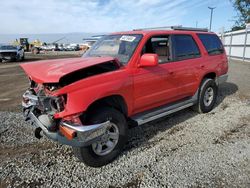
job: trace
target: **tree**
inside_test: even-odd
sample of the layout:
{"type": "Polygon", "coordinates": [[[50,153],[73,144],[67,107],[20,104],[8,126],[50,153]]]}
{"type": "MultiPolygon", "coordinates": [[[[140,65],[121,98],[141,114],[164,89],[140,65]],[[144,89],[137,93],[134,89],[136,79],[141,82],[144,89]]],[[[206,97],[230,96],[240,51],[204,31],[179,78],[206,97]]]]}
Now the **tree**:
{"type": "Polygon", "coordinates": [[[250,23],[250,0],[231,0],[231,3],[232,1],[234,7],[237,12],[237,17],[236,15],[237,20],[235,21],[235,25],[233,26],[232,31],[243,29],[245,29],[246,25],[246,23],[250,23]]]}

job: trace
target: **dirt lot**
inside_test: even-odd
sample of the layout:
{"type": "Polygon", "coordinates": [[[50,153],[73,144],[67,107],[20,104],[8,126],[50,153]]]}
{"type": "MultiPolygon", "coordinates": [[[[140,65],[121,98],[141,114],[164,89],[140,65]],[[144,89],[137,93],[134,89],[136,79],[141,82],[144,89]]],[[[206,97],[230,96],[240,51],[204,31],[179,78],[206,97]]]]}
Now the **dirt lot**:
{"type": "Polygon", "coordinates": [[[38,140],[34,138],[31,126],[24,122],[20,110],[21,95],[27,86],[27,81],[18,64],[0,64],[0,174],[0,187],[33,187],[37,186],[48,187],[167,187],[250,187],[250,87],[249,83],[250,77],[250,63],[244,63],[236,61],[230,61],[229,82],[221,85],[216,107],[213,111],[207,114],[199,114],[187,109],[167,117],[130,130],[129,141],[122,155],[112,163],[102,168],[90,168],[79,162],[73,155],[71,148],[54,143],[45,138],[38,140]]]}
{"type": "MultiPolygon", "coordinates": [[[[19,65],[19,63],[7,62],[5,63],[0,63],[0,111],[20,111],[20,102],[22,93],[27,89],[28,85],[28,80],[23,71],[19,65]]],[[[26,57],[24,62],[21,63],[23,63],[35,61],[40,60],[51,59],[62,58],[66,58],[79,57],[81,56],[83,52],[79,51],[80,52],[48,52],[45,54],[32,55],[31,53],[26,54],[25,57],[26,57]]]]}

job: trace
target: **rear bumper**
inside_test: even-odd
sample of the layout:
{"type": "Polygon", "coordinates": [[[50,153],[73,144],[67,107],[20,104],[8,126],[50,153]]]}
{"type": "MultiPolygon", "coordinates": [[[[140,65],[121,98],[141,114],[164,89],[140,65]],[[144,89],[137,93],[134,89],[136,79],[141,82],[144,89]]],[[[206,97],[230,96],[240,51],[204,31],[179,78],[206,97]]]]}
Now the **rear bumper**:
{"type": "Polygon", "coordinates": [[[107,129],[110,125],[109,121],[102,123],[90,125],[79,125],[73,124],[69,122],[62,121],[58,123],[58,128],[54,131],[50,131],[39,119],[39,115],[35,115],[35,111],[37,103],[37,99],[35,95],[31,95],[31,94],[27,92],[24,94],[25,102],[22,103],[25,120],[30,122],[35,128],[40,128],[41,131],[42,129],[43,134],[47,136],[49,138],[62,144],[69,145],[75,147],[81,147],[90,145],[94,142],[98,141],[105,134],[107,129]],[[76,133],[74,137],[75,138],[70,139],[66,138],[60,131],[59,127],[64,126],[69,129],[72,130],[76,133]]]}
{"type": "Polygon", "coordinates": [[[223,74],[225,75],[218,76],[216,82],[217,82],[217,86],[218,85],[222,84],[226,82],[228,78],[228,74],[223,74]]]}

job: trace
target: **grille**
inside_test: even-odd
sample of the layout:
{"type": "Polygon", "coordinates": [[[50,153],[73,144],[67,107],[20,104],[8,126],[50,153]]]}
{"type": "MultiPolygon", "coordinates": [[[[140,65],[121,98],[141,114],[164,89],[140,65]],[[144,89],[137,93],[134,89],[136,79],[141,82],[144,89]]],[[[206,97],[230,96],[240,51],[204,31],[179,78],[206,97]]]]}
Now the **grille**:
{"type": "Polygon", "coordinates": [[[5,57],[15,57],[16,56],[16,52],[0,52],[0,56],[5,57]]]}

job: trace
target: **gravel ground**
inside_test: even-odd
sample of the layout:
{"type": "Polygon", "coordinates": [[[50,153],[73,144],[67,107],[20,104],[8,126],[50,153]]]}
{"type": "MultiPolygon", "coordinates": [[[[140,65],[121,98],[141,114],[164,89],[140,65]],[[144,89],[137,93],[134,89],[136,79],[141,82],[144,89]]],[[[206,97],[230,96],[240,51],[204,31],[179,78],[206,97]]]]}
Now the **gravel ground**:
{"type": "Polygon", "coordinates": [[[215,109],[211,112],[207,114],[198,114],[188,109],[182,111],[162,119],[131,129],[129,135],[129,140],[124,151],[117,160],[110,164],[101,168],[90,168],[79,162],[73,155],[71,148],[54,143],[45,138],[38,140],[34,138],[31,127],[24,121],[20,113],[8,112],[0,112],[0,187],[33,187],[37,186],[48,187],[167,187],[250,187],[250,100],[240,98],[236,85],[231,83],[225,83],[220,89],[218,101],[215,109]]]}

